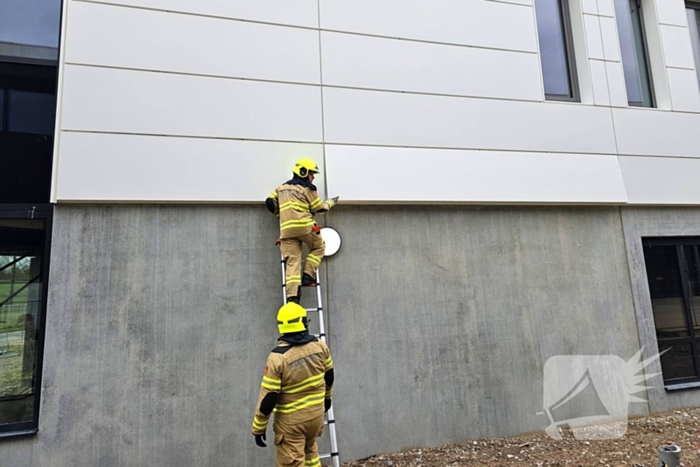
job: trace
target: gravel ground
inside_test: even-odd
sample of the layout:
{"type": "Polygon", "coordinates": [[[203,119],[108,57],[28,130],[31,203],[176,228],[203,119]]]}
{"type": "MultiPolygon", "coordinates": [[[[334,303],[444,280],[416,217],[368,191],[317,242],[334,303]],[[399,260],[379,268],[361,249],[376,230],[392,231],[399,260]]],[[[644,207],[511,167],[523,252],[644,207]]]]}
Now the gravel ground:
{"type": "Polygon", "coordinates": [[[657,467],[657,448],[665,444],[676,444],[682,448],[682,463],[687,467],[700,467],[700,408],[679,410],[631,420],[626,435],[621,439],[598,441],[577,441],[570,432],[566,432],[562,440],[551,439],[543,433],[509,438],[482,439],[427,449],[413,449],[393,454],[377,455],[367,459],[342,464],[347,467],[377,467],[396,466],[427,467],[448,466],[467,467],[488,465],[496,467],[505,466],[542,467],[546,466],[657,467]]]}

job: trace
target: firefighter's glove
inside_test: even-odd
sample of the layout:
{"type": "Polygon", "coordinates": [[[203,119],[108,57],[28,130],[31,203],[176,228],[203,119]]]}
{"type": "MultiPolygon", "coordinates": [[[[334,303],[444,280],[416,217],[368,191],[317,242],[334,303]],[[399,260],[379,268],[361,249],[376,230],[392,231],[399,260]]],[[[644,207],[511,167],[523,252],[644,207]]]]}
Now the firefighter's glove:
{"type": "Polygon", "coordinates": [[[337,196],[330,199],[333,201],[334,205],[338,204],[339,198],[339,196],[337,196]]]}
{"type": "Polygon", "coordinates": [[[266,435],[267,434],[264,433],[260,434],[255,434],[255,442],[257,446],[261,447],[265,447],[267,446],[265,442],[264,442],[266,439],[266,435]]]}
{"type": "Polygon", "coordinates": [[[324,404],[325,408],[324,413],[328,411],[331,407],[332,403],[331,398],[326,398],[324,402],[324,404]]]}

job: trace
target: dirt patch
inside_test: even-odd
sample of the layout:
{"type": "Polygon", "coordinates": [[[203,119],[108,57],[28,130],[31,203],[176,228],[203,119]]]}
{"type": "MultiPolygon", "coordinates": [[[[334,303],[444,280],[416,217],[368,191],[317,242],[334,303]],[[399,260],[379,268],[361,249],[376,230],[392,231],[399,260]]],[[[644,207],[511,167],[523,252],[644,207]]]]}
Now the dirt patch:
{"type": "Polygon", "coordinates": [[[613,467],[656,467],[658,463],[656,453],[659,446],[669,443],[678,445],[682,450],[682,462],[687,467],[700,467],[700,407],[655,415],[631,420],[626,435],[620,439],[581,441],[575,439],[570,431],[565,432],[562,440],[554,440],[543,434],[504,438],[483,439],[425,449],[413,449],[393,454],[377,455],[365,460],[343,463],[344,467],[385,467],[390,466],[423,467],[472,467],[488,465],[495,467],[507,466],[548,467],[562,466],[613,467]]]}

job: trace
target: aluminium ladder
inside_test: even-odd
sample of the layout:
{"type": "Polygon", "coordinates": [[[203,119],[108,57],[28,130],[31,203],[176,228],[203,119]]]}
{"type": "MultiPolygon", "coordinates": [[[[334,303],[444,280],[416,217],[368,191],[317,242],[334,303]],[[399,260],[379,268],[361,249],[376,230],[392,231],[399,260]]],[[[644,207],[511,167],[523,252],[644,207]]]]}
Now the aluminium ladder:
{"type": "MultiPolygon", "coordinates": [[[[333,407],[331,406],[325,415],[324,424],[328,426],[329,436],[330,434],[331,453],[318,455],[320,459],[331,459],[333,467],[340,467],[340,464],[335,426],[335,421],[333,407]]],[[[319,278],[319,269],[316,270],[316,286],[317,308],[306,308],[307,313],[312,312],[317,312],[319,319],[319,334],[313,334],[326,344],[326,335],[323,311],[321,286],[319,278]]],[[[286,304],[286,260],[282,254],[281,260],[282,278],[283,304],[286,304]]]]}

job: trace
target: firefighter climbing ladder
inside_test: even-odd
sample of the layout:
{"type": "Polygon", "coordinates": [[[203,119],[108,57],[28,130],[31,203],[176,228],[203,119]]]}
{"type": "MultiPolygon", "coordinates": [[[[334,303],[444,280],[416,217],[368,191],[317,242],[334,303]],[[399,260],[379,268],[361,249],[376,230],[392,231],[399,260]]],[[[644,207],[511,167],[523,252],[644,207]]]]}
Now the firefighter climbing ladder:
{"type": "MultiPolygon", "coordinates": [[[[330,407],[326,415],[326,419],[324,422],[328,427],[328,431],[330,436],[331,452],[326,454],[321,454],[319,459],[331,459],[333,467],[340,467],[339,457],[335,427],[335,421],[333,407],[330,407]]],[[[319,325],[319,334],[315,335],[325,343],[326,341],[326,335],[323,311],[321,285],[319,275],[319,270],[316,271],[316,292],[317,304],[316,308],[306,308],[307,313],[314,312],[318,313],[319,325]]],[[[283,255],[281,259],[282,277],[283,304],[286,304],[286,261],[283,255]]]]}

